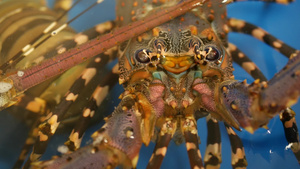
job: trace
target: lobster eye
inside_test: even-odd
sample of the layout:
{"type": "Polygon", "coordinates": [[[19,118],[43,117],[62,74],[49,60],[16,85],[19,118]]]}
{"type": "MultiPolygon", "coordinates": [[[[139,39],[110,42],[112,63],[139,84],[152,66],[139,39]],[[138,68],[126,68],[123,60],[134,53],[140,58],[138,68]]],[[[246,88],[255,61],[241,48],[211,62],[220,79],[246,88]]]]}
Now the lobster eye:
{"type": "Polygon", "coordinates": [[[212,46],[208,46],[204,49],[206,52],[206,60],[211,61],[215,61],[219,59],[220,57],[220,52],[216,47],[212,46]]]}
{"type": "Polygon", "coordinates": [[[137,50],[135,54],[135,57],[138,62],[142,63],[146,63],[150,62],[150,60],[149,53],[152,51],[144,49],[139,49],[141,50],[137,50]]]}

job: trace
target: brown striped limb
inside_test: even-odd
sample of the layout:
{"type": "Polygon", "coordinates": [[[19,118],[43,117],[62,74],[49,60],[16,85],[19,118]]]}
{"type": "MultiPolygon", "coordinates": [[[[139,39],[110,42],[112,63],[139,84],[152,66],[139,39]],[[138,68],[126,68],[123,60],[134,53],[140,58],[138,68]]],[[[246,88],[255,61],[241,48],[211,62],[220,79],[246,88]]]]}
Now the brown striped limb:
{"type": "MultiPolygon", "coordinates": [[[[299,163],[300,159],[300,145],[299,141],[298,130],[295,119],[295,115],[294,111],[290,108],[286,108],[281,114],[280,112],[280,118],[282,122],[284,129],[286,138],[289,143],[289,148],[290,146],[294,154],[298,161],[299,163]]],[[[234,45],[229,43],[229,50],[230,54],[235,62],[237,63],[244,69],[255,79],[259,79],[263,81],[267,80],[263,73],[258,69],[254,62],[253,62],[243,53],[234,45]]]]}
{"type": "Polygon", "coordinates": [[[168,118],[166,118],[164,124],[163,124],[158,137],[154,150],[150,159],[147,166],[147,169],[153,169],[160,168],[160,167],[165,156],[167,151],[168,145],[173,135],[176,130],[177,123],[168,118]]]}
{"type": "Polygon", "coordinates": [[[189,116],[191,117],[185,117],[181,122],[181,127],[183,131],[184,137],[186,142],[186,146],[190,164],[191,168],[192,169],[198,168],[200,169],[204,169],[201,154],[199,148],[199,143],[200,141],[198,137],[197,130],[196,122],[194,118],[194,117],[189,116]]]}
{"type": "Polygon", "coordinates": [[[295,113],[292,109],[288,108],[287,109],[283,111],[280,115],[280,119],[283,125],[285,133],[285,136],[289,144],[288,147],[290,147],[298,161],[299,165],[300,163],[300,150],[299,135],[297,126],[295,118],[295,113]]]}
{"type": "MultiPolygon", "coordinates": [[[[30,163],[39,160],[41,156],[45,151],[49,140],[56,131],[65,114],[70,107],[77,99],[80,96],[81,92],[92,80],[100,71],[103,67],[109,60],[110,56],[105,54],[101,54],[101,55],[94,58],[89,64],[82,74],[74,83],[65,96],[57,106],[49,113],[48,117],[39,127],[39,136],[35,144],[31,155],[29,160],[27,161],[26,166],[29,166],[30,163]]],[[[115,55],[116,50],[112,50],[110,55],[115,55]]]]}
{"type": "MultiPolygon", "coordinates": [[[[74,151],[80,148],[81,141],[82,137],[88,126],[91,119],[93,118],[94,114],[98,109],[104,99],[115,84],[117,84],[118,80],[118,74],[115,72],[110,72],[100,83],[95,90],[92,95],[88,102],[86,107],[84,108],[81,116],[77,123],[76,123],[72,132],[69,137],[68,141],[65,142],[65,145],[69,147],[67,148],[71,151],[74,151]]],[[[115,68],[112,69],[115,70],[115,68]]]]}
{"type": "MultiPolygon", "coordinates": [[[[291,108],[287,108],[281,113],[280,114],[280,118],[282,122],[283,125],[286,138],[289,143],[289,145],[298,161],[300,164],[300,147],[298,130],[297,125],[295,119],[295,113],[291,108]]],[[[229,51],[234,61],[237,63],[245,70],[255,79],[259,79],[263,81],[267,81],[266,77],[264,75],[251,60],[234,45],[229,43],[229,51]]]]}
{"type": "Polygon", "coordinates": [[[234,80],[230,80],[222,82],[218,88],[219,93],[220,105],[223,107],[217,108],[221,111],[229,112],[236,119],[240,126],[244,128],[248,131],[252,133],[258,128],[263,126],[267,124],[271,118],[279,114],[288,107],[289,107],[296,103],[300,94],[300,90],[299,86],[300,80],[300,53],[294,57],[290,59],[285,67],[270,80],[266,83],[267,82],[260,82],[258,79],[249,85],[244,82],[240,83],[240,82],[234,80]]]}
{"type": "MultiPolygon", "coordinates": [[[[75,36],[73,40],[70,40],[65,43],[67,44],[62,44],[66,49],[70,48],[70,46],[74,46],[82,43],[93,37],[109,32],[114,26],[114,22],[108,22],[97,25],[93,28],[86,31],[82,33],[80,33],[75,36]]],[[[41,99],[36,97],[32,97],[27,94],[26,94],[21,97],[20,98],[19,102],[17,102],[16,106],[22,107],[32,112],[41,114],[45,114],[46,110],[46,103],[45,101],[41,99]]],[[[19,166],[23,164],[24,158],[35,141],[33,142],[26,141],[26,142],[22,150],[22,153],[19,159],[15,165],[15,166],[19,166]]],[[[90,64],[89,67],[96,67],[98,70],[102,65],[106,64],[107,60],[113,60],[116,55],[112,52],[114,54],[109,54],[109,52],[105,52],[107,53],[101,55],[103,55],[103,57],[102,61],[106,61],[100,65],[101,66],[97,68],[97,64],[90,64]]],[[[36,140],[37,135],[38,127],[36,127],[30,131],[27,140],[32,140],[32,139],[36,140]]],[[[42,122],[43,121],[39,121],[38,123],[42,122]]],[[[21,167],[16,167],[19,168],[21,167]]]]}
{"type": "MultiPolygon", "coordinates": [[[[49,58],[64,51],[86,42],[90,39],[105,34],[109,32],[115,27],[115,23],[111,21],[109,21],[104,23],[96,25],[96,26],[88,30],[78,34],[74,36],[75,37],[71,40],[64,41],[57,50],[58,51],[52,51],[45,54],[45,58],[49,58]]],[[[9,97],[12,97],[17,94],[13,87],[12,89],[7,92],[9,93],[0,93],[0,106],[0,110],[4,108],[1,105],[3,105],[5,101],[9,99],[9,97]]],[[[10,101],[10,105],[12,105],[20,101],[20,97],[23,97],[21,92],[18,97],[17,97],[10,101]]],[[[0,88],[5,88],[5,84],[8,88],[12,87],[10,81],[6,81],[10,83],[9,84],[1,83],[0,81],[0,88]]],[[[21,71],[19,73],[20,77],[25,72],[21,71]]],[[[112,60],[114,57],[109,58],[112,60]]]]}
{"type": "Polygon", "coordinates": [[[245,154],[245,151],[241,140],[236,134],[232,128],[226,124],[225,125],[226,129],[230,140],[232,156],[232,160],[231,162],[233,169],[246,169],[247,165],[248,165],[247,162],[245,154]]]}
{"type": "Polygon", "coordinates": [[[31,112],[41,114],[41,115],[47,113],[47,109],[48,110],[46,101],[38,97],[34,97],[27,94],[23,94],[19,99],[21,99],[15,105],[19,107],[21,107],[25,109],[30,111],[31,112]]]}
{"type": "Polygon", "coordinates": [[[26,140],[23,146],[20,154],[17,161],[15,163],[13,168],[21,168],[23,164],[27,157],[30,150],[35,143],[38,136],[39,129],[38,127],[41,122],[42,119],[46,117],[44,115],[48,113],[50,110],[49,111],[49,107],[46,106],[46,102],[45,101],[41,99],[36,97],[32,97],[28,95],[24,95],[21,99],[16,105],[17,106],[24,108],[38,115],[38,116],[30,126],[32,126],[29,132],[26,140]]]}
{"type": "Polygon", "coordinates": [[[234,62],[238,64],[240,66],[250,75],[255,79],[259,79],[262,81],[267,81],[267,79],[263,74],[261,71],[253,61],[246,55],[242,52],[233,44],[229,43],[228,48],[228,50],[234,62]]]}
{"type": "Polygon", "coordinates": [[[206,1],[204,0],[188,0],[182,2],[175,6],[170,7],[156,12],[142,20],[133,23],[127,26],[121,28],[115,29],[115,31],[106,35],[96,38],[92,40],[55,57],[49,60],[31,68],[8,75],[5,77],[1,77],[0,94],[0,105],[1,109],[5,108],[12,105],[16,102],[15,98],[28,89],[50,78],[60,74],[72,67],[87,60],[87,59],[99,54],[116,45],[129,39],[170,20],[187,12],[188,11],[201,5],[206,1]]]}
{"type": "Polygon", "coordinates": [[[219,125],[217,120],[211,117],[211,115],[208,115],[207,118],[207,126],[208,132],[207,130],[208,135],[207,138],[207,142],[205,154],[204,159],[204,164],[205,168],[209,169],[212,168],[216,169],[219,168],[222,161],[221,152],[221,139],[219,125]]]}
{"type": "Polygon", "coordinates": [[[242,33],[247,34],[254,37],[270,46],[288,58],[294,57],[299,51],[291,47],[280,40],[276,38],[263,29],[247,22],[242,20],[231,18],[228,21],[228,25],[230,28],[232,32],[238,32],[242,33]]]}

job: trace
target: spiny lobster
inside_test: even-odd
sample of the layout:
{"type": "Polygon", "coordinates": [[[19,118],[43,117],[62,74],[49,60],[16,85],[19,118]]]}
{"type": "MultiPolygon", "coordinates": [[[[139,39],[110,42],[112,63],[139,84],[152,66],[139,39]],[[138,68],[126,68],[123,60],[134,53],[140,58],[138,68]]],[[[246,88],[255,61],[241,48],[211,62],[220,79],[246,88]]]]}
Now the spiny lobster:
{"type": "MultiPolygon", "coordinates": [[[[178,65],[176,65],[180,67],[180,64],[187,64],[187,61],[190,62],[190,60],[186,58],[182,58],[183,60],[181,59],[177,60],[175,59],[173,60],[169,57],[166,57],[168,59],[164,60],[164,58],[158,62],[157,58],[160,58],[156,56],[159,54],[160,56],[172,56],[170,53],[175,53],[178,54],[179,52],[176,53],[176,49],[172,49],[173,48],[167,45],[173,44],[175,47],[176,41],[173,41],[169,39],[175,38],[170,35],[166,35],[166,34],[160,35],[160,33],[163,33],[164,31],[162,31],[160,29],[164,29],[164,26],[158,27],[159,29],[157,30],[155,29],[152,31],[158,33],[159,42],[154,41],[153,43],[156,44],[154,47],[151,47],[159,51],[159,47],[156,46],[161,46],[161,48],[166,50],[161,50],[162,53],[156,52],[156,55],[151,55],[149,53],[155,53],[152,49],[151,51],[148,49],[147,50],[138,50],[137,54],[132,54],[132,56],[139,56],[139,55],[142,55],[142,58],[148,62],[147,58],[144,58],[144,54],[151,56],[150,59],[151,64],[155,63],[153,67],[148,65],[151,68],[150,70],[155,69],[156,70],[157,67],[162,69],[164,68],[165,70],[172,72],[173,74],[180,74],[178,72],[175,71],[181,71],[180,73],[185,72],[186,71],[190,73],[195,68],[192,66],[194,64],[188,65],[188,68],[185,70],[178,70],[178,67],[176,67],[176,69],[173,69],[173,66],[172,66],[174,63],[178,63],[178,65]],[[167,36],[167,38],[163,39],[163,41],[167,41],[162,43],[160,38],[167,36]],[[152,61],[153,57],[155,58],[155,56],[157,57],[154,61],[152,61]],[[161,63],[163,65],[163,68],[160,66],[161,63]],[[172,43],[169,42],[169,40],[171,41],[172,43]],[[194,68],[190,70],[190,68],[194,68]],[[166,52],[165,54],[163,52],[166,52]]],[[[210,42],[209,38],[209,35],[207,35],[207,39],[203,40],[203,38],[200,38],[200,41],[197,42],[198,39],[196,38],[196,40],[194,39],[191,40],[191,38],[187,40],[189,40],[189,45],[192,44],[191,46],[189,46],[191,48],[192,45],[194,54],[199,54],[200,57],[197,56],[194,59],[196,61],[197,64],[201,65],[201,64],[205,66],[207,61],[209,65],[215,64],[209,62],[211,57],[214,58],[216,54],[221,54],[217,52],[220,52],[217,47],[220,47],[216,45],[216,46],[207,46],[210,47],[207,49],[201,49],[201,45],[202,47],[205,46],[205,44],[207,44],[207,42],[210,42]],[[194,49],[197,45],[200,47],[198,49],[199,53],[194,49]],[[213,50],[214,54],[211,56],[206,53],[210,53],[213,50]],[[197,58],[201,61],[197,62],[197,58]],[[205,62],[202,63],[203,59],[205,62]],[[207,51],[203,53],[203,51],[207,51]]],[[[229,99],[232,99],[236,101],[235,103],[230,102],[230,107],[226,109],[238,110],[242,108],[245,102],[243,102],[243,104],[240,104],[241,103],[236,100],[235,96],[235,92],[240,92],[238,95],[240,99],[244,99],[242,97],[245,94],[247,95],[247,92],[245,92],[245,87],[242,85],[234,83],[234,84],[229,84],[228,86],[219,87],[223,90],[223,92],[228,94],[229,99]],[[231,88],[231,85],[234,86],[234,88],[231,88]],[[233,92],[234,94],[230,93],[233,92]],[[241,95],[241,93],[244,93],[241,95]]],[[[142,85],[140,84],[134,84],[136,79],[141,78],[140,76],[144,76],[140,74],[131,79],[127,79],[127,80],[132,80],[130,83],[127,84],[125,83],[125,87],[127,87],[126,89],[127,93],[125,92],[125,96],[122,96],[126,98],[123,98],[123,100],[128,99],[128,96],[126,97],[126,93],[128,95],[135,95],[136,93],[140,93],[138,92],[140,90],[143,91],[143,85],[148,85],[143,83],[142,85]],[[134,87],[131,86],[134,85],[134,87]],[[137,89],[139,90],[135,91],[137,89]]],[[[215,82],[214,80],[218,80],[218,79],[214,79],[216,75],[218,77],[220,76],[223,77],[222,72],[220,73],[221,75],[218,74],[213,74],[217,72],[206,72],[208,75],[201,75],[202,76],[201,78],[198,77],[200,76],[199,74],[196,77],[198,77],[199,79],[202,79],[203,76],[205,76],[206,78],[208,78],[208,83],[210,80],[213,80],[214,83],[209,83],[209,87],[213,86],[215,82]]],[[[250,93],[256,93],[257,91],[262,90],[265,87],[265,83],[259,83],[258,81],[255,81],[250,88],[251,89],[250,93]],[[253,87],[253,91],[251,87],[253,87]]],[[[177,111],[180,111],[178,109],[183,109],[186,106],[186,102],[182,102],[182,106],[174,105],[178,103],[171,102],[174,101],[171,99],[171,101],[169,102],[170,107],[169,108],[165,108],[169,110],[165,112],[172,113],[173,109],[171,108],[176,107],[174,109],[177,109],[177,111]]],[[[115,125],[119,127],[117,122],[118,120],[111,122],[112,119],[123,119],[123,117],[118,117],[116,114],[109,119],[108,119],[108,126],[115,125]]],[[[247,124],[248,122],[252,120],[246,119],[245,121],[242,121],[243,118],[237,118],[238,121],[242,127],[249,127],[249,124],[247,124]]],[[[152,72],[154,78],[156,78],[156,80],[162,80],[165,85],[164,77],[162,78],[158,76],[167,76],[166,75],[160,72],[159,73],[154,73],[152,72]]],[[[261,120],[263,120],[263,122],[259,122],[259,124],[253,123],[250,125],[255,128],[263,124],[269,120],[269,117],[264,117],[261,120]]],[[[122,111],[127,111],[128,107],[127,104],[130,104],[130,97],[129,100],[123,102],[126,106],[121,107],[122,111]]],[[[214,163],[211,163],[204,158],[205,164],[207,168],[209,165],[217,165],[218,167],[219,163],[216,164],[214,163]]],[[[197,159],[190,158],[192,165],[197,166],[200,165],[200,163],[196,163],[195,160],[197,161],[197,159]]],[[[230,118],[226,117],[225,118],[223,117],[226,122],[238,128],[238,126],[234,125],[234,122],[225,120],[229,120],[230,118]]],[[[127,70],[124,71],[124,70],[121,69],[121,72],[126,75],[125,76],[121,76],[121,81],[122,77],[128,77],[131,73],[126,72],[127,70]]],[[[231,23],[232,29],[234,31],[241,31],[237,27],[235,27],[234,23],[231,23]]],[[[69,158],[71,155],[67,155],[62,158],[61,160],[69,159],[68,162],[73,161],[69,158]]],[[[136,62],[138,61],[143,63],[143,60],[139,60],[139,57],[136,58],[130,61],[131,63],[133,61],[136,62]]],[[[191,147],[188,147],[192,145],[193,148],[193,144],[189,142],[186,143],[188,149],[192,150],[191,147]]],[[[143,141],[147,143],[150,137],[144,136],[143,141]]],[[[197,19],[190,19],[190,18],[186,19],[186,17],[183,18],[191,22],[197,20],[197,19]]],[[[152,163],[150,161],[149,165],[155,165],[159,166],[160,165],[159,162],[158,163],[152,163]]],[[[166,126],[170,125],[169,123],[173,120],[164,120],[168,122],[165,122],[166,126]]],[[[139,102],[134,104],[141,104],[142,105],[142,110],[144,108],[144,106],[149,105],[149,104],[144,105],[144,104],[139,102]]],[[[211,132],[212,128],[214,128],[213,126],[210,126],[208,130],[209,133],[213,133],[211,132]]],[[[159,133],[160,125],[162,125],[162,129],[164,125],[157,123],[158,130],[159,133]]],[[[175,79],[181,79],[183,77],[172,75],[172,76],[175,76],[175,79]]],[[[77,166],[81,165],[79,164],[80,162],[75,160],[75,164],[77,166]]],[[[130,131],[126,133],[126,136],[130,137],[129,135],[132,134],[130,131]]],[[[254,77],[258,76],[258,73],[252,72],[254,77]]],[[[211,147],[209,146],[209,142],[207,151],[212,151],[211,147]]],[[[205,93],[202,93],[202,101],[205,102],[204,100],[207,98],[203,98],[203,95],[205,95],[205,93]]],[[[171,23],[174,23],[175,26],[177,23],[176,20],[171,21],[171,23]]],[[[272,112],[274,111],[273,108],[276,109],[277,107],[276,106],[272,106],[272,112]]],[[[192,32],[196,30],[194,28],[190,28],[190,30],[192,32]]],[[[180,137],[176,137],[177,141],[180,142],[180,137]]],[[[183,37],[191,37],[187,35],[185,33],[183,37]]],[[[181,98],[176,97],[176,101],[180,100],[181,98]]],[[[157,159],[154,158],[154,162],[155,160],[161,160],[161,157],[157,159]]],[[[169,92],[172,93],[172,88],[168,88],[170,91],[169,92]]],[[[177,118],[182,116],[182,114],[179,115],[176,115],[177,118]]],[[[217,37],[213,36],[214,41],[215,39],[219,39],[217,37]]],[[[145,37],[145,39],[142,38],[142,40],[148,40],[147,37],[145,37]]],[[[156,105],[156,107],[153,108],[159,108],[160,105],[156,105]]],[[[158,81],[155,81],[157,84],[155,85],[159,85],[159,82],[158,81]]],[[[230,131],[229,133],[233,130],[229,129],[229,127],[226,128],[230,131]]],[[[189,92],[183,91],[181,88],[183,93],[188,93],[189,92]]],[[[156,90],[152,90],[152,93],[155,93],[156,90]]],[[[143,97],[137,94],[137,96],[134,97],[143,97]]],[[[233,113],[236,117],[236,112],[230,112],[233,113]]],[[[175,89],[173,89],[178,93],[181,93],[175,89]]],[[[207,114],[200,114],[200,116],[203,116],[207,114]]],[[[143,65],[137,64],[139,66],[143,67],[143,65]]],[[[197,88],[194,89],[199,92],[200,94],[201,92],[198,91],[197,88]]],[[[74,153],[80,153],[81,150],[74,153]]],[[[130,43],[134,43],[134,40],[132,40],[133,42],[130,41],[130,43]]],[[[205,68],[204,69],[201,67],[201,70],[206,70],[205,68]]],[[[93,151],[97,151],[93,149],[91,150],[92,153],[93,151]]],[[[205,73],[205,71],[201,71],[201,73],[205,73]]],[[[186,108],[187,111],[189,107],[189,105],[186,108]]],[[[248,128],[251,132],[252,128],[248,128]]],[[[215,14],[210,11],[210,14],[215,14]]],[[[216,21],[218,19],[214,18],[215,20],[213,22],[216,21]]],[[[296,64],[296,69],[299,69],[296,64]]],[[[205,87],[200,85],[200,88],[205,87]]],[[[299,88],[296,88],[296,91],[299,90],[299,88]]],[[[103,159],[108,158],[108,157],[103,157],[103,159]]],[[[110,130],[109,127],[105,129],[110,130]]],[[[125,153],[128,153],[129,151],[125,151],[125,153]]],[[[158,151],[159,149],[156,148],[158,154],[158,151]]],[[[167,28],[171,26],[169,24],[167,28]]],[[[181,30],[179,32],[185,32],[181,30]]],[[[143,36],[146,36],[146,34],[143,34],[143,36]]],[[[209,110],[208,107],[204,107],[209,110]]],[[[118,107],[115,113],[118,111],[118,107]]],[[[105,155],[109,155],[109,153],[105,154],[105,155]]],[[[196,31],[199,31],[203,29],[197,30],[196,31]]],[[[185,21],[182,21],[183,23],[185,23],[185,21]]],[[[241,22],[236,22],[241,24],[241,22]]],[[[165,115],[165,116],[170,116],[170,115],[165,115]]],[[[124,119],[126,119],[126,116],[124,117],[124,119]]],[[[134,128],[135,130],[138,130],[138,129],[134,128]]],[[[232,146],[237,146],[237,145],[232,145],[232,146]]],[[[191,17],[187,14],[188,17],[191,17]]],[[[168,98],[165,101],[167,102],[168,98]]],[[[273,103],[270,104],[270,105],[273,105],[273,103]]],[[[197,112],[196,115],[199,115],[197,112]]],[[[225,114],[222,114],[220,115],[221,116],[225,114]]],[[[218,155],[220,152],[217,152],[218,155]]],[[[231,49],[235,49],[232,47],[231,49]]],[[[222,51],[224,55],[224,51],[222,51]]],[[[223,62],[221,61],[221,65],[223,62]]],[[[181,67],[185,67],[181,65],[181,67]]],[[[196,71],[196,73],[200,73],[196,71]]],[[[293,76],[297,75],[297,73],[293,76]]],[[[158,89],[153,87],[154,89],[158,89]]],[[[219,116],[215,114],[215,116],[219,116]]],[[[212,125],[208,123],[208,125],[212,125]]],[[[187,142],[187,138],[185,138],[187,142]]],[[[193,153],[189,151],[189,153],[193,153]]],[[[195,157],[195,156],[191,156],[191,157],[195,157]]],[[[113,163],[109,165],[113,165],[113,163]]],[[[182,49],[178,50],[181,51],[182,49]]],[[[221,59],[222,57],[218,58],[221,59]]],[[[172,28],[176,30],[175,28],[172,28]]],[[[204,32],[204,34],[207,34],[204,32]]],[[[138,38],[141,38],[141,37],[138,37],[138,38]]],[[[277,44],[277,47],[278,47],[278,44],[277,44]]],[[[183,45],[186,48],[186,46],[183,45]]],[[[128,47],[130,49],[130,46],[128,47]]],[[[172,78],[172,77],[169,77],[169,78],[172,78]]],[[[218,117],[215,117],[215,118],[218,118],[218,117]]],[[[188,125],[190,122],[188,122],[188,125]]],[[[211,136],[208,136],[210,138],[211,136]]],[[[232,136],[230,137],[232,139],[232,136]]],[[[197,140],[195,139],[193,141],[197,140]]],[[[212,141],[212,140],[209,140],[209,141],[212,141]]],[[[165,146],[167,145],[167,142],[165,146]]],[[[122,144],[119,144],[119,146],[122,144]]],[[[87,160],[88,161],[92,159],[87,160]]],[[[120,6],[122,6],[122,4],[120,6]]],[[[139,39],[137,39],[139,41],[139,39]]],[[[280,81],[282,83],[282,81],[280,81]]],[[[168,85],[166,85],[168,87],[168,85]]]]}

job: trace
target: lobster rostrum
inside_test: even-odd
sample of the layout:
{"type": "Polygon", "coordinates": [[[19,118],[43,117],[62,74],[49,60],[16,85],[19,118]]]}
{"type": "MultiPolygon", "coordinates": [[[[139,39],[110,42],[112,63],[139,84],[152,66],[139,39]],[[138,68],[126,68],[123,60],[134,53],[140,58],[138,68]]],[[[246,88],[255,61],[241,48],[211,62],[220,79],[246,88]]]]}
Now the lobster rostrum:
{"type": "MultiPolygon", "coordinates": [[[[226,9],[227,1],[215,0],[217,1],[203,1],[203,5],[135,37],[120,44],[118,50],[112,49],[108,52],[110,56],[118,53],[119,59],[119,83],[123,84],[125,91],[120,95],[121,102],[111,115],[107,118],[104,126],[92,135],[94,142],[84,148],[79,148],[82,135],[87,125],[82,123],[80,128],[75,126],[66,144],[69,151],[74,151],[54,160],[32,163],[33,168],[98,168],[114,167],[121,165],[126,168],[136,167],[140,149],[143,144],[148,145],[152,139],[156,142],[156,146],[148,164],[147,168],[159,168],[166,153],[168,145],[172,138],[179,144],[185,142],[190,162],[192,168],[219,168],[221,163],[221,150],[218,121],[224,121],[232,144],[232,168],[246,168],[247,164],[243,145],[231,127],[240,130],[241,127],[252,133],[260,127],[264,127],[274,116],[280,114],[285,128],[295,130],[286,137],[290,143],[297,158],[299,161],[299,140],[293,112],[289,107],[296,103],[299,96],[300,70],[300,56],[299,51],[292,48],[275,38],[263,30],[241,20],[226,18],[226,9]],[[275,76],[268,82],[255,65],[243,67],[256,79],[252,84],[235,80],[233,74],[232,60],[242,65],[244,61],[238,58],[249,59],[233,45],[228,43],[227,37],[228,31],[247,33],[267,43],[289,58],[287,65],[275,76]],[[209,133],[207,147],[204,158],[204,166],[199,148],[199,141],[196,120],[206,116],[209,133]]],[[[182,2],[180,1],[125,1],[119,0],[117,4],[117,19],[115,24],[110,23],[109,30],[116,25],[120,27],[128,25],[133,21],[138,21],[152,14],[152,10],[160,7],[167,8],[182,2]]],[[[53,108],[39,127],[38,137],[29,161],[25,167],[29,166],[32,161],[38,160],[43,152],[42,144],[46,144],[55,131],[61,120],[60,112],[67,111],[64,104],[70,104],[78,98],[71,87],[69,91],[57,106],[53,108]]],[[[98,97],[103,89],[100,84],[91,97],[94,104],[84,109],[82,115],[86,123],[93,117],[94,111],[101,102],[98,97]]],[[[104,56],[96,58],[88,64],[98,65],[104,56]]],[[[92,78],[83,73],[79,79],[84,79],[86,84],[92,78]]]]}

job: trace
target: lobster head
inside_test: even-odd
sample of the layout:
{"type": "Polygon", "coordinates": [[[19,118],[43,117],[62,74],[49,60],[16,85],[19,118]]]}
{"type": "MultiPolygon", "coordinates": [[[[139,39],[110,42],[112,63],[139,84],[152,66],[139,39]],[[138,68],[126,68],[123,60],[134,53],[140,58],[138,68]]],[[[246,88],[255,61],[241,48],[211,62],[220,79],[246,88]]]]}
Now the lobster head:
{"type": "Polygon", "coordinates": [[[159,116],[163,114],[169,116],[191,114],[199,110],[204,111],[203,115],[209,111],[217,119],[224,120],[229,124],[239,129],[236,119],[229,113],[216,107],[219,104],[218,93],[219,84],[229,79],[233,79],[232,71],[233,71],[232,65],[224,46],[228,45],[224,41],[225,36],[219,36],[214,29],[209,21],[202,17],[197,15],[197,11],[193,11],[184,15],[134,38],[121,45],[120,50],[122,56],[120,59],[120,74],[119,81],[125,88],[139,83],[143,83],[144,88],[139,91],[148,97],[155,110],[155,114],[159,116]],[[160,99],[164,102],[164,106],[156,102],[160,99]]]}

